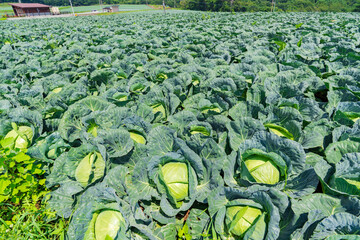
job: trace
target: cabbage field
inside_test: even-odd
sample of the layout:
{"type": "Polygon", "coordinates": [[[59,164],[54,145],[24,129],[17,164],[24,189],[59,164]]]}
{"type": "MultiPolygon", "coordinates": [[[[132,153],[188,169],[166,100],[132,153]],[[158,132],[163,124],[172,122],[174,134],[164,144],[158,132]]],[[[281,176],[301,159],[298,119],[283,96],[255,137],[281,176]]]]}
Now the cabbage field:
{"type": "MultiPolygon", "coordinates": [[[[46,177],[45,185],[50,191],[46,198],[48,208],[56,211],[56,217],[70,220],[65,240],[182,239],[255,239],[292,239],[303,240],[310,239],[353,240],[360,238],[360,13],[218,13],[171,11],[165,13],[155,11],[106,16],[8,21],[0,22],[0,132],[1,148],[10,151],[23,151],[43,167],[46,177]]],[[[8,201],[6,188],[12,184],[0,181],[0,201],[8,201]]],[[[9,172],[2,165],[6,159],[0,158],[0,176],[9,172]]]]}

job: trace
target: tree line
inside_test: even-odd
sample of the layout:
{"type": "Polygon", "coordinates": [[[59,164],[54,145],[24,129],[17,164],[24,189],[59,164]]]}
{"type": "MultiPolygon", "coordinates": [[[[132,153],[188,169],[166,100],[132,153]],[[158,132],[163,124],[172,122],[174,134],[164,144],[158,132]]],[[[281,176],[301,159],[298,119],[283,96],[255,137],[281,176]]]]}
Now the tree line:
{"type": "MultiPolygon", "coordinates": [[[[182,0],[181,5],[183,8],[196,10],[213,11],[229,11],[244,12],[271,11],[272,0],[182,0]]],[[[333,12],[350,12],[355,11],[360,12],[360,0],[276,0],[276,6],[275,4],[276,11],[287,11],[285,12],[294,11],[320,11],[324,12],[328,11],[333,12]]]]}
{"type": "MultiPolygon", "coordinates": [[[[186,9],[208,11],[227,11],[246,12],[269,11],[271,10],[271,0],[165,0],[166,5],[172,7],[179,7],[186,9]]],[[[360,12],[360,0],[276,0],[276,11],[320,11],[343,12],[348,12],[352,11],[360,12]]],[[[163,0],[103,0],[103,4],[142,4],[161,5],[163,0]]],[[[69,0],[23,0],[24,3],[41,3],[54,6],[69,6],[69,0]]],[[[80,6],[98,4],[99,0],[72,0],[74,6],[80,6]]],[[[5,0],[1,2],[14,2],[14,0],[5,0]]]]}

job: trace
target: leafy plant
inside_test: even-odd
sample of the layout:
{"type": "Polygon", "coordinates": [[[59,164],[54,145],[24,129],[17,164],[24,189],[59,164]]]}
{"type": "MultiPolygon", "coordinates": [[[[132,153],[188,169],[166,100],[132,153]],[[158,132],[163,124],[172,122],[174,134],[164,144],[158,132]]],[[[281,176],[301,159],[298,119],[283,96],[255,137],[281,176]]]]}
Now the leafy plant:
{"type": "Polygon", "coordinates": [[[37,239],[65,239],[66,228],[68,221],[64,219],[60,219],[54,220],[55,212],[47,207],[46,197],[49,191],[45,186],[45,164],[34,159],[26,154],[27,148],[14,148],[17,138],[4,138],[0,143],[0,167],[1,171],[0,178],[0,184],[1,188],[0,195],[0,235],[5,238],[14,239],[12,238],[37,239]]]}
{"type": "MultiPolygon", "coordinates": [[[[26,149],[20,150],[21,149],[16,149],[0,147],[0,167],[1,171],[0,180],[1,185],[0,194],[0,202],[5,202],[9,201],[15,204],[19,204],[24,199],[40,199],[49,192],[45,188],[45,179],[40,177],[45,173],[44,168],[44,164],[40,163],[26,154],[26,149]]],[[[15,138],[8,139],[6,138],[1,141],[2,146],[8,146],[9,141],[16,141],[15,138]]]]}

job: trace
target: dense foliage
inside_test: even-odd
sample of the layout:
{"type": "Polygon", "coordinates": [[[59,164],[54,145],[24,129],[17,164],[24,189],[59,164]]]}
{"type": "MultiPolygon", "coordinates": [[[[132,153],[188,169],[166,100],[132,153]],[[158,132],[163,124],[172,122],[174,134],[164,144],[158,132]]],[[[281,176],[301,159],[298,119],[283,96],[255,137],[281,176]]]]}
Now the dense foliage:
{"type": "Polygon", "coordinates": [[[290,239],[358,239],[360,224],[360,41],[360,14],[300,13],[261,13],[244,14],[171,11],[166,14],[160,12],[54,19],[6,21],[0,24],[0,141],[8,157],[1,152],[0,175],[2,200],[17,204],[9,196],[17,186],[5,180],[9,174],[24,172],[34,182],[38,176],[30,169],[23,169],[23,163],[34,164],[41,163],[41,175],[46,174],[47,200],[49,210],[56,210],[58,218],[71,219],[65,239],[290,239]],[[10,166],[19,166],[17,171],[10,166]]]}
{"type": "MultiPolygon", "coordinates": [[[[276,11],[299,12],[318,11],[325,12],[323,11],[340,12],[344,11],[346,12],[355,11],[360,12],[360,3],[356,0],[277,0],[275,7],[276,11]]],[[[244,12],[251,11],[249,12],[260,11],[271,11],[271,0],[202,0],[182,0],[181,5],[183,8],[196,10],[217,11],[231,11],[244,12]]]]}

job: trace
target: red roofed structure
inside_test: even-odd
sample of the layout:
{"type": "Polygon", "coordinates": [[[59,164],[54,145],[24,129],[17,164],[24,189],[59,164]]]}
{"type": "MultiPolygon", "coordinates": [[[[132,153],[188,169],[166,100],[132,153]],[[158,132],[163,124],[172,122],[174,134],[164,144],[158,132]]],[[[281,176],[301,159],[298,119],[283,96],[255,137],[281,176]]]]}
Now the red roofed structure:
{"type": "Polygon", "coordinates": [[[50,7],[51,6],[42,4],[34,3],[18,3],[14,4],[8,4],[11,5],[16,16],[34,16],[51,15],[50,8],[50,7]]]}

